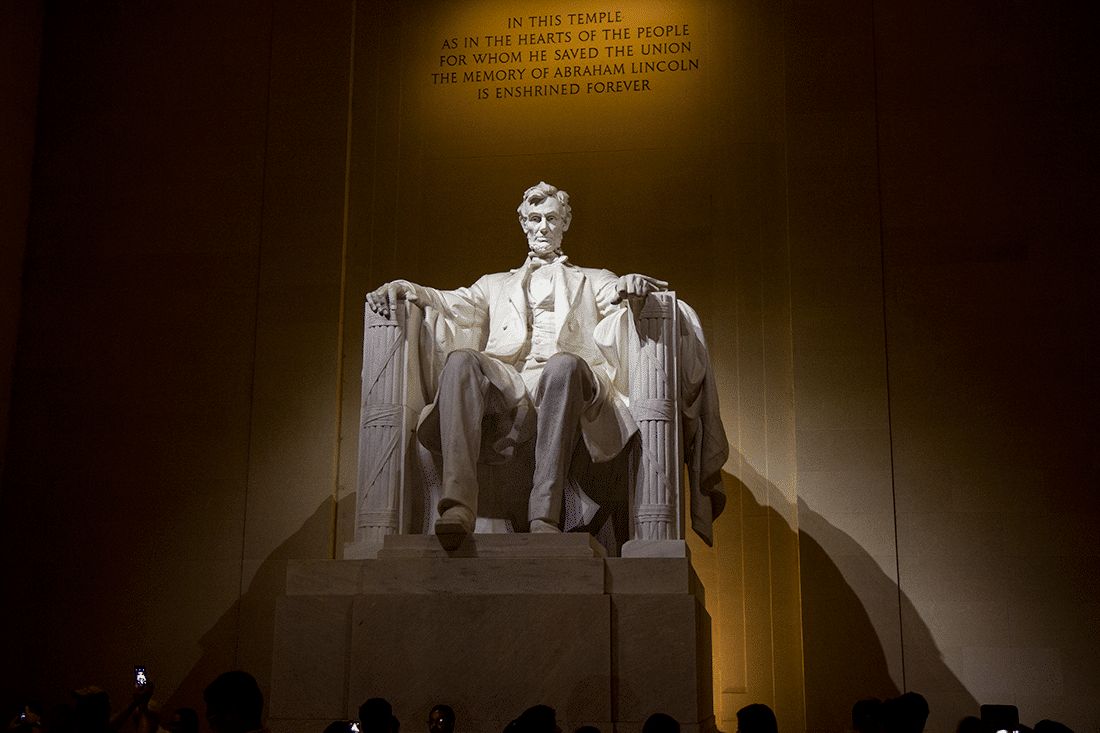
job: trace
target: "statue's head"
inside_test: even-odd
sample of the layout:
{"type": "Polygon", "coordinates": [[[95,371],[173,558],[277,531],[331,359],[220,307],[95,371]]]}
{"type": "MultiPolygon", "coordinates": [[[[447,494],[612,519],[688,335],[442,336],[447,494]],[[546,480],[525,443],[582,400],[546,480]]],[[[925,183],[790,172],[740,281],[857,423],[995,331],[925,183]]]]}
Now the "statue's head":
{"type": "Polygon", "coordinates": [[[560,250],[563,233],[569,228],[571,217],[568,194],[544,182],[525,190],[522,203],[517,210],[521,226],[526,234],[531,251],[538,255],[544,255],[560,250]]]}

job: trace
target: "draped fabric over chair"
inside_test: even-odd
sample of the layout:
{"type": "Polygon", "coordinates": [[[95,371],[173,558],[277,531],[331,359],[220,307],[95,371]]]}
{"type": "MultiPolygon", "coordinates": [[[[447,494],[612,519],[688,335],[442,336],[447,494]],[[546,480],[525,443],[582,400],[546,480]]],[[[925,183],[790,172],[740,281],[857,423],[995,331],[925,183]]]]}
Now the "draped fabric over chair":
{"type": "MultiPolygon", "coordinates": [[[[728,454],[710,363],[698,316],[672,292],[660,292],[624,306],[598,323],[594,337],[606,360],[607,378],[627,404],[639,433],[616,458],[606,464],[591,462],[582,442],[575,453],[565,499],[565,530],[586,526],[615,556],[624,540],[683,540],[687,515],[693,528],[708,544],[712,541],[711,526],[726,502],[719,472],[728,454]],[[683,464],[687,464],[690,495],[685,497],[683,464]]],[[[375,557],[385,535],[432,532],[439,489],[440,459],[422,446],[415,436],[419,418],[435,398],[438,377],[447,353],[456,348],[480,348],[484,336],[476,330],[455,329],[434,310],[403,301],[387,318],[365,309],[364,347],[359,459],[354,541],[345,548],[345,557],[375,557]]],[[[526,522],[526,505],[530,487],[531,451],[520,445],[511,464],[478,466],[480,516],[475,532],[507,532],[526,522]]]]}

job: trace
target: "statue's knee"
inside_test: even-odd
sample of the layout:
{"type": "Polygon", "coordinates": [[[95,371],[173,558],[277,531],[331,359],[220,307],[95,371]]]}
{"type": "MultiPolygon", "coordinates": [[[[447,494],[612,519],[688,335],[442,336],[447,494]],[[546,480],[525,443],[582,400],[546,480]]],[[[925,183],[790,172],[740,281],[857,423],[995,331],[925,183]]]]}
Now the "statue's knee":
{"type": "Polygon", "coordinates": [[[581,357],[568,353],[559,353],[552,356],[547,362],[543,370],[542,380],[552,382],[568,382],[578,378],[582,369],[588,367],[581,357]]]}
{"type": "Polygon", "coordinates": [[[478,372],[481,370],[481,364],[479,356],[477,352],[469,349],[461,349],[450,352],[447,357],[441,375],[441,379],[478,372]]]}
{"type": "Polygon", "coordinates": [[[458,366],[463,365],[468,365],[479,362],[478,353],[470,349],[458,349],[448,353],[444,367],[454,365],[458,366]]]}
{"type": "Polygon", "coordinates": [[[546,373],[557,374],[561,373],[566,374],[570,374],[576,371],[584,362],[579,356],[569,353],[556,353],[547,362],[544,369],[546,373]]]}

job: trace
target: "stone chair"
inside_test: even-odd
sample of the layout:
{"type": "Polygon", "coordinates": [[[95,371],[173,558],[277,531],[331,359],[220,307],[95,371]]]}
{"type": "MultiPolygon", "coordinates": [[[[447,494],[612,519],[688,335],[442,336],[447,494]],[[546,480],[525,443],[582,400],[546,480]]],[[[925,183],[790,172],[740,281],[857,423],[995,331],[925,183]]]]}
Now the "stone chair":
{"type": "MultiPolygon", "coordinates": [[[[565,492],[565,529],[588,525],[613,556],[681,555],[685,531],[684,452],[679,357],[682,338],[693,330],[681,331],[682,308],[673,292],[660,292],[607,317],[600,328],[615,329],[627,355],[620,359],[614,381],[629,398],[630,411],[639,424],[639,433],[611,464],[591,464],[582,443],[574,457],[571,481],[565,492]],[[589,494],[627,513],[598,527],[592,524],[596,507],[589,494]],[[608,491],[608,486],[622,487],[620,492],[608,491]]],[[[438,335],[444,321],[418,306],[404,301],[386,318],[366,307],[365,315],[359,455],[354,541],[345,545],[345,559],[377,557],[386,535],[432,533],[441,472],[439,459],[421,446],[414,433],[421,411],[433,398],[445,355],[438,343],[455,341],[438,335]]],[[[521,524],[525,529],[531,451],[519,452],[511,464],[479,467],[479,515],[474,534],[509,532],[521,524]]],[[[477,349],[479,334],[467,334],[469,346],[477,349]]],[[[608,519],[606,507],[598,519],[608,519]]]]}
{"type": "Polygon", "coordinates": [[[435,457],[420,447],[415,431],[419,415],[434,393],[448,346],[477,349],[481,333],[456,333],[432,310],[404,303],[387,319],[366,310],[361,425],[355,535],[340,560],[292,560],[288,565],[285,595],[277,599],[268,724],[275,733],[293,733],[354,715],[357,702],[377,695],[391,701],[398,718],[421,716],[425,700],[445,699],[459,711],[478,712],[463,719],[468,733],[499,732],[520,709],[539,702],[557,708],[563,730],[588,724],[619,733],[641,733],[648,714],[660,710],[677,718],[684,733],[715,733],[710,622],[702,583],[693,569],[684,536],[686,521],[707,540],[725,497],[719,480],[728,451],[698,317],[671,293],[659,293],[621,309],[601,321],[594,336],[614,369],[613,383],[628,399],[640,432],[613,462],[592,464],[583,445],[574,453],[570,478],[575,498],[588,493],[603,505],[596,515],[581,499],[567,504],[565,523],[590,532],[524,533],[529,484],[523,454],[507,465],[479,467],[479,516],[476,531],[455,550],[444,550],[432,531],[440,470],[435,457]],[[593,535],[615,526],[613,541],[599,544],[593,535]],[[692,487],[685,496],[684,464],[692,487]]]}

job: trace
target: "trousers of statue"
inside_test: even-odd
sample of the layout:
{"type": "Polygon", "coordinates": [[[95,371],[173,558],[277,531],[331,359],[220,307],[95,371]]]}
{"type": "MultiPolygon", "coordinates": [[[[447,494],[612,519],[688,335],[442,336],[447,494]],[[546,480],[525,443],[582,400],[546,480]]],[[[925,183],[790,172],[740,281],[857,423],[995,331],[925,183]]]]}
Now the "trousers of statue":
{"type": "MultiPolygon", "coordinates": [[[[560,527],[563,490],[568,476],[572,454],[580,435],[580,419],[597,395],[595,378],[588,364],[575,354],[558,353],[546,362],[534,397],[537,408],[537,426],[535,438],[535,465],[528,510],[529,520],[540,519],[560,527]]],[[[477,352],[459,350],[450,354],[441,373],[437,401],[439,412],[443,470],[442,496],[437,507],[440,513],[455,505],[465,505],[476,517],[478,492],[477,461],[480,450],[482,420],[498,401],[493,399],[491,392],[496,389],[486,375],[477,352]]]]}

